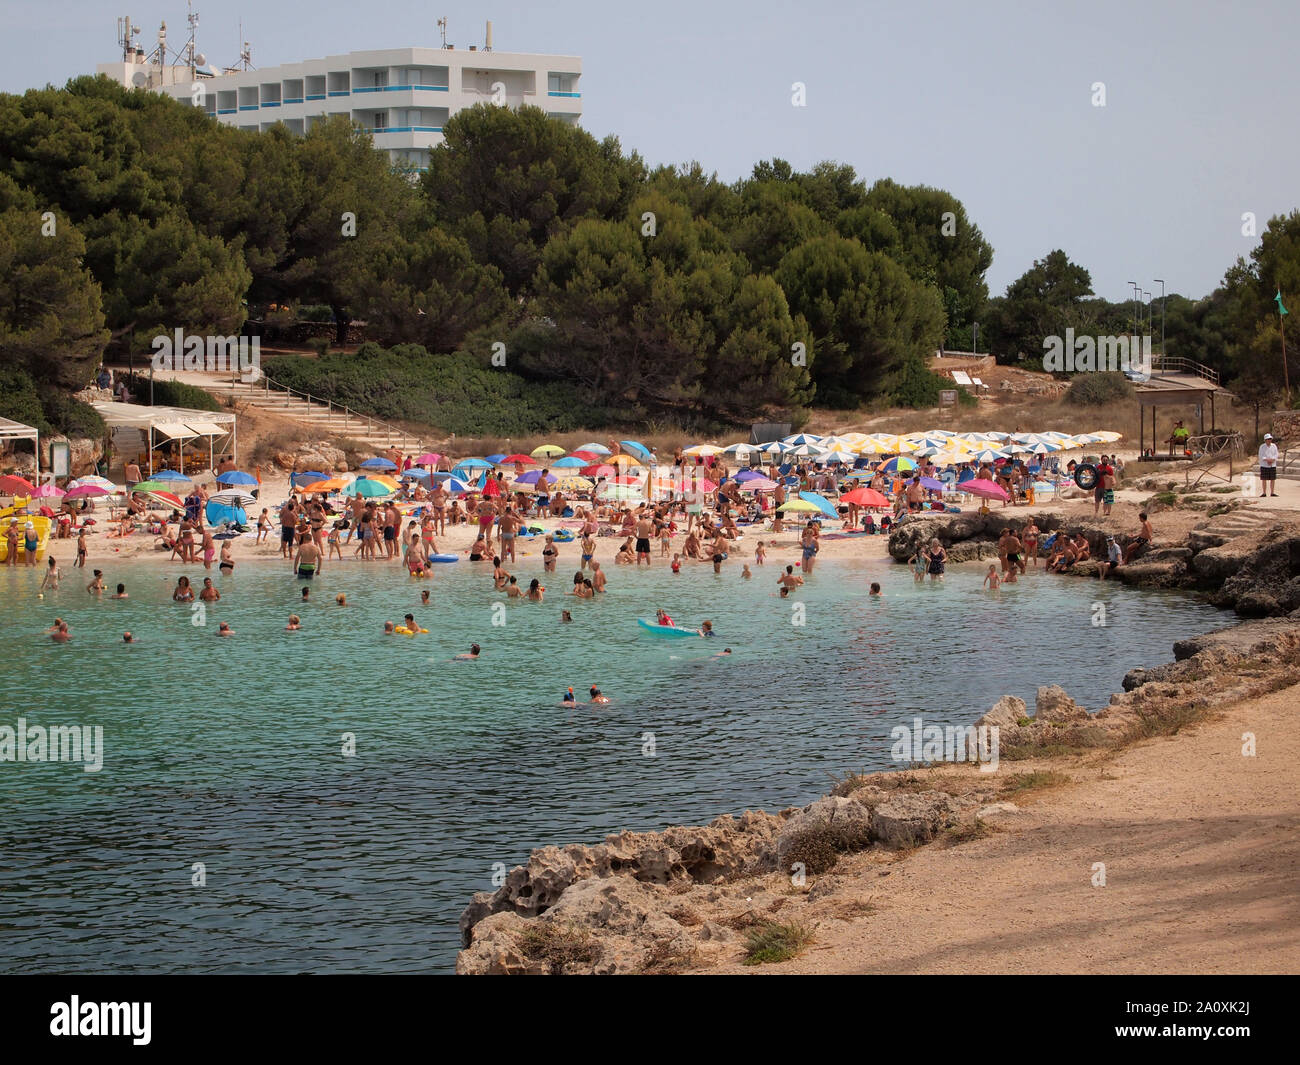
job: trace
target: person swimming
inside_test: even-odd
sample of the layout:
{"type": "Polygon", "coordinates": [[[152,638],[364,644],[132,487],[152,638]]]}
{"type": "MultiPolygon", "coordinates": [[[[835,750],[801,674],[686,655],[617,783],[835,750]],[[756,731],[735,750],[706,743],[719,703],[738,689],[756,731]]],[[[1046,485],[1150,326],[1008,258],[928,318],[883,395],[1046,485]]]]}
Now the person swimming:
{"type": "Polygon", "coordinates": [[[656,611],[656,618],[659,625],[669,627],[676,627],[670,616],[661,608],[656,611]]]}
{"type": "Polygon", "coordinates": [[[471,643],[469,652],[460,654],[455,656],[455,660],[475,660],[481,655],[481,647],[476,643],[471,643]]]}
{"type": "Polygon", "coordinates": [[[299,631],[301,628],[301,623],[299,615],[292,613],[286,626],[286,631],[299,631]]]}
{"type": "Polygon", "coordinates": [[[592,686],[589,691],[591,704],[607,704],[611,702],[608,696],[603,695],[598,687],[592,686]]]}
{"type": "Polygon", "coordinates": [[[700,630],[700,635],[703,637],[715,637],[716,633],[714,632],[711,620],[704,620],[700,630]]]}
{"type": "Polygon", "coordinates": [[[576,704],[576,699],[573,687],[568,687],[566,692],[561,702],[568,704],[576,704]]]}

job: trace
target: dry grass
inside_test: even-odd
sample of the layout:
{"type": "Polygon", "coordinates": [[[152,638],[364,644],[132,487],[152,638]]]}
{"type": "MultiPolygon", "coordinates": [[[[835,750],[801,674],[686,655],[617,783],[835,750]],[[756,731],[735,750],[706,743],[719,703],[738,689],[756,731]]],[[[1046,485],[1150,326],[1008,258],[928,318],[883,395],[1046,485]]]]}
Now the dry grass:
{"type": "Polygon", "coordinates": [[[780,924],[773,922],[765,922],[747,935],[746,940],[744,965],[753,965],[782,962],[797,957],[813,940],[811,930],[799,924],[780,924]]]}
{"type": "Polygon", "coordinates": [[[1061,786],[1070,782],[1071,778],[1067,775],[1053,770],[1036,770],[1031,772],[1014,774],[1002,785],[1002,794],[1007,795],[1020,795],[1030,791],[1044,790],[1061,786]]]}
{"type": "Polygon", "coordinates": [[[520,951],[529,959],[544,962],[552,975],[561,975],[574,966],[593,965],[601,950],[589,930],[581,927],[548,923],[539,923],[526,928],[517,939],[520,951]]]}

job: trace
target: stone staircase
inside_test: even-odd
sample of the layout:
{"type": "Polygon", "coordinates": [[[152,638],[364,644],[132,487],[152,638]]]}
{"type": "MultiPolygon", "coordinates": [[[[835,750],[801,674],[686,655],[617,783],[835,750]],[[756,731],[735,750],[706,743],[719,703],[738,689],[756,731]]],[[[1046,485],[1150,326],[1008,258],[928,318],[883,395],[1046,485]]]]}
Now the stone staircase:
{"type": "Polygon", "coordinates": [[[1200,548],[1221,545],[1237,537],[1262,531],[1279,522],[1295,516],[1252,507],[1243,507],[1211,518],[1197,525],[1191,536],[1199,542],[1200,548]]]}
{"type": "Polygon", "coordinates": [[[359,413],[339,404],[300,393],[271,388],[264,378],[251,383],[224,375],[193,372],[175,372],[165,376],[201,388],[221,400],[229,400],[301,425],[305,436],[315,439],[344,438],[355,441],[379,452],[395,447],[407,454],[426,449],[420,438],[394,425],[359,413]]]}

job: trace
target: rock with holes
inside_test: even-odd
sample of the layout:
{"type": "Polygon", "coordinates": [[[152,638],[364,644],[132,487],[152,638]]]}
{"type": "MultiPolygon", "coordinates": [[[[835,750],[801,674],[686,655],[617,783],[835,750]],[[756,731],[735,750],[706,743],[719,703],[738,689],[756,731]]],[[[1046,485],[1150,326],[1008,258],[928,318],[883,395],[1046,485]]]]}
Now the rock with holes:
{"type": "Polygon", "coordinates": [[[546,912],[573,883],[584,880],[625,877],[642,882],[664,884],[679,882],[708,884],[771,871],[776,867],[776,840],[786,817],[748,810],[738,818],[724,815],[706,826],[675,826],[659,833],[624,832],[607,836],[604,843],[593,846],[542,847],[532,852],[527,863],[508,872],[505,883],[494,893],[477,893],[459,919],[462,941],[468,944],[473,927],[490,914],[507,911],[530,917],[546,912]]]}
{"type": "Polygon", "coordinates": [[[1028,717],[1027,707],[1025,701],[1015,696],[1002,696],[976,723],[977,726],[996,726],[1000,728],[1010,728],[1018,726],[1021,721],[1028,717]]]}
{"type": "Polygon", "coordinates": [[[776,864],[778,868],[785,870],[790,855],[806,837],[815,834],[822,838],[838,853],[863,849],[870,844],[871,809],[852,798],[830,796],[818,799],[791,817],[782,829],[777,840],[776,864]]]}

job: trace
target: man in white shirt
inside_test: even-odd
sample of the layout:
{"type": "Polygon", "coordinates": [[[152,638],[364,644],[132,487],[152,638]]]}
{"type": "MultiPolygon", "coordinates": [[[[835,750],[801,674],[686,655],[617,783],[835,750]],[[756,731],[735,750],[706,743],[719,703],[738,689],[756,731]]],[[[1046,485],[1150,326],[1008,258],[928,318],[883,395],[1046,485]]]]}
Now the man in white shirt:
{"type": "Polygon", "coordinates": [[[1260,471],[1261,489],[1260,495],[1276,497],[1276,485],[1277,465],[1279,450],[1271,434],[1265,434],[1264,441],[1260,446],[1258,454],[1260,471]]]}

